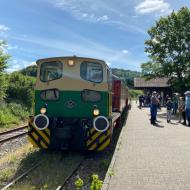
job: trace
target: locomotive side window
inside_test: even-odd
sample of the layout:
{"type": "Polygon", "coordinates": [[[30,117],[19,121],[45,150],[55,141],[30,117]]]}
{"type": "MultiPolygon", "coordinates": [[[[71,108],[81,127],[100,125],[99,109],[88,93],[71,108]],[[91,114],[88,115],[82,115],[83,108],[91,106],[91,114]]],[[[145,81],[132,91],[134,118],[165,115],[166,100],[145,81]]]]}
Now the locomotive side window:
{"type": "Polygon", "coordinates": [[[101,100],[101,94],[99,92],[91,90],[86,90],[88,89],[82,91],[82,98],[84,101],[91,102],[97,102],[101,100]]]}
{"type": "Polygon", "coordinates": [[[46,90],[41,92],[41,96],[40,94],[42,100],[58,100],[59,98],[59,90],[55,89],[49,89],[51,90],[46,90]]]}
{"type": "Polygon", "coordinates": [[[93,82],[98,83],[102,82],[103,78],[103,69],[101,64],[100,63],[88,62],[87,63],[86,61],[81,63],[80,72],[81,78],[84,78],[82,79],[87,80],[93,82]]]}
{"type": "Polygon", "coordinates": [[[40,75],[40,77],[41,81],[45,82],[54,80],[58,79],[62,77],[62,64],[61,62],[53,61],[51,62],[45,62],[41,64],[40,75]]]}

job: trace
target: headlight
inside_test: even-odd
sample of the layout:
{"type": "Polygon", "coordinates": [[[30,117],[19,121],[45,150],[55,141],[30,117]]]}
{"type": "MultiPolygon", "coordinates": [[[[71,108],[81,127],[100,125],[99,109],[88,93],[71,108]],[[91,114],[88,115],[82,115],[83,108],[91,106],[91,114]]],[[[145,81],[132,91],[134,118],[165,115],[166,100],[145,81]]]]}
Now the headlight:
{"type": "Polygon", "coordinates": [[[97,130],[95,131],[104,132],[109,128],[109,123],[108,119],[104,116],[99,116],[95,118],[93,122],[93,127],[97,130]]]}
{"type": "Polygon", "coordinates": [[[68,60],[68,66],[72,67],[72,66],[76,65],[75,64],[74,60],[68,60]]]}
{"type": "Polygon", "coordinates": [[[93,115],[96,116],[98,116],[100,113],[99,109],[94,109],[93,111],[93,115]]]}
{"type": "Polygon", "coordinates": [[[38,114],[40,115],[36,115],[34,118],[34,126],[39,130],[43,130],[47,128],[49,124],[49,119],[46,115],[42,114],[38,114]]]}
{"type": "Polygon", "coordinates": [[[47,110],[45,109],[47,108],[41,108],[40,111],[41,114],[45,114],[47,110]]]}

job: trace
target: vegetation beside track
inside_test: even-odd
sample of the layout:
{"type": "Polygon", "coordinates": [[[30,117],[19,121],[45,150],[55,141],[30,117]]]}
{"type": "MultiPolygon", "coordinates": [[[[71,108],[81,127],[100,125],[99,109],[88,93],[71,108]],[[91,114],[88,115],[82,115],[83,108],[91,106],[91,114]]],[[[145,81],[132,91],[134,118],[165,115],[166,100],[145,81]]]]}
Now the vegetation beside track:
{"type": "Polygon", "coordinates": [[[23,146],[14,151],[15,152],[8,153],[0,159],[0,188],[1,188],[7,184],[8,182],[14,178],[19,175],[18,170],[18,168],[22,168],[23,171],[22,172],[30,167],[34,163],[38,160],[38,155],[37,157],[39,151],[36,149],[32,148],[32,145],[27,144],[23,146]],[[26,160],[25,161],[25,162],[22,161],[26,160]],[[26,159],[27,157],[27,161],[26,159]]]}
{"type": "Polygon", "coordinates": [[[18,127],[18,124],[23,125],[26,121],[28,117],[29,113],[28,109],[20,104],[14,103],[3,103],[5,104],[1,104],[0,115],[0,132],[2,132],[10,129],[11,128],[18,127]]]}
{"type": "MultiPolygon", "coordinates": [[[[78,162],[80,162],[84,157],[84,156],[77,153],[71,153],[59,151],[54,151],[52,152],[45,152],[45,155],[40,155],[39,157],[43,156],[42,157],[42,164],[28,175],[28,176],[24,178],[17,183],[11,187],[11,190],[24,190],[28,189],[39,190],[39,189],[43,190],[47,189],[50,190],[55,189],[61,184],[62,184],[65,179],[76,167],[78,162]]],[[[25,167],[23,166],[19,168],[18,167],[17,173],[20,173],[20,170],[23,171],[22,167],[25,167]]],[[[27,160],[27,156],[26,158],[23,160],[27,160]]]]}

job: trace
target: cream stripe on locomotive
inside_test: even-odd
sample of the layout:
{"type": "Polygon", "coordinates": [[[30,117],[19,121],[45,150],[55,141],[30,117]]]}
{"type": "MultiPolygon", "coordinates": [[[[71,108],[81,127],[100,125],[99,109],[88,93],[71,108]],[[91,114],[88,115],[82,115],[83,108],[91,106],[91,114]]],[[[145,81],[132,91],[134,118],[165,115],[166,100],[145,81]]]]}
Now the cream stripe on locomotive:
{"type": "Polygon", "coordinates": [[[69,58],[65,57],[67,58],[52,58],[39,60],[37,63],[40,66],[41,63],[51,61],[59,61],[63,63],[63,74],[62,78],[55,80],[47,82],[42,82],[40,79],[40,70],[38,69],[36,86],[35,89],[38,90],[43,90],[49,88],[49,89],[54,88],[56,88],[60,90],[71,90],[79,91],[85,89],[90,89],[94,90],[103,91],[108,90],[107,77],[107,76],[108,75],[104,74],[103,79],[104,80],[100,83],[94,83],[84,80],[80,77],[80,63],[84,61],[92,61],[101,64],[103,69],[103,73],[107,73],[106,72],[107,66],[104,61],[94,59],[84,58],[75,58],[71,57],[69,58]],[[70,67],[67,65],[67,63],[69,59],[73,59],[74,60],[76,64],[74,66],[70,67]],[[62,85],[65,84],[67,85],[62,85]]]}

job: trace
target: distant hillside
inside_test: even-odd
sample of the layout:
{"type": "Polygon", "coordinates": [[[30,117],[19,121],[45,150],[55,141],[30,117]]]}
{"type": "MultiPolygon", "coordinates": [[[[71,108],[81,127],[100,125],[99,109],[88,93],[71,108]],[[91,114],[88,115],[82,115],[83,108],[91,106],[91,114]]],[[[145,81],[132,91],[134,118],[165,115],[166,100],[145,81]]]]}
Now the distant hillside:
{"type": "Polygon", "coordinates": [[[36,77],[37,73],[37,66],[35,65],[31,65],[33,66],[29,66],[19,71],[24,75],[31,76],[33,77],[36,77]]]}
{"type": "Polygon", "coordinates": [[[124,80],[127,84],[129,88],[133,88],[134,86],[134,78],[137,77],[141,76],[141,72],[134,71],[121,69],[113,68],[112,69],[112,73],[120,78],[124,79],[124,80]]]}
{"type": "MultiPolygon", "coordinates": [[[[141,74],[140,72],[128,70],[113,68],[112,71],[112,73],[120,78],[124,79],[124,80],[127,84],[130,87],[128,88],[133,88],[134,86],[134,79],[135,77],[139,77],[141,74]]],[[[36,77],[37,71],[37,66],[35,65],[31,66],[30,66],[24,69],[20,70],[20,72],[24,75],[35,77],[36,77]]]]}

